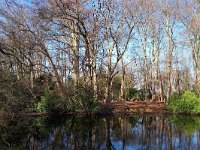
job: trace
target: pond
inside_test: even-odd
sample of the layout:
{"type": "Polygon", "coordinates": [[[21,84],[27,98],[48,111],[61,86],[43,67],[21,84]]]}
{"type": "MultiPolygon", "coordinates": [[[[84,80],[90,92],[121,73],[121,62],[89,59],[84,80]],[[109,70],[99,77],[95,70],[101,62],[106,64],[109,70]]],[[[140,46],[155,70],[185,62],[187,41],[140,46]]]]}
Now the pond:
{"type": "Polygon", "coordinates": [[[60,150],[94,149],[101,150],[107,149],[108,150],[123,150],[121,149],[130,150],[144,150],[148,149],[157,150],[179,150],[177,149],[186,150],[190,150],[188,149],[196,150],[200,149],[200,117],[190,116],[177,116],[173,115],[169,116],[161,115],[134,115],[136,116],[115,117],[109,116],[105,117],[77,117],[57,118],[59,117],[51,118],[44,117],[26,118],[20,118],[7,122],[6,126],[0,128],[1,135],[0,140],[0,149],[5,150],[10,148],[15,150],[19,149],[42,150],[49,150],[53,149],[60,150]]]}

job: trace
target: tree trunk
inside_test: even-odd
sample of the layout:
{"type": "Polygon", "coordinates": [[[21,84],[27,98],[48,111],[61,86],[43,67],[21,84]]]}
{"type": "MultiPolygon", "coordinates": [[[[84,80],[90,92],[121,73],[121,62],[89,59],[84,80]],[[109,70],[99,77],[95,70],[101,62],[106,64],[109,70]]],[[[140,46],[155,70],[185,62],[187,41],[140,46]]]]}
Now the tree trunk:
{"type": "Polygon", "coordinates": [[[50,56],[47,50],[46,49],[44,50],[47,57],[49,61],[52,66],[53,72],[56,79],[56,84],[58,89],[58,93],[62,98],[63,96],[62,83],[57,69],[55,63],[54,65],[53,61],[50,56]]]}
{"type": "Polygon", "coordinates": [[[97,100],[97,75],[96,70],[97,72],[96,67],[96,54],[94,54],[93,57],[93,88],[94,92],[94,96],[97,100]]]}
{"type": "Polygon", "coordinates": [[[74,23],[72,23],[71,28],[72,28],[72,32],[70,34],[70,42],[71,50],[69,56],[70,58],[68,59],[71,59],[72,64],[74,73],[75,75],[75,84],[78,85],[79,83],[79,75],[80,77],[79,68],[79,36],[75,34],[76,30],[74,23]]]}
{"type": "Polygon", "coordinates": [[[106,91],[106,102],[109,103],[111,102],[111,93],[112,79],[111,78],[107,78],[107,82],[106,91]]]}
{"type": "Polygon", "coordinates": [[[31,90],[33,90],[33,83],[34,75],[33,70],[33,66],[31,66],[30,69],[30,80],[31,90]]]}
{"type": "Polygon", "coordinates": [[[159,93],[160,101],[163,101],[163,92],[162,77],[160,71],[160,48],[158,43],[156,50],[157,49],[156,64],[157,68],[156,79],[158,83],[159,93]]]}
{"type": "Polygon", "coordinates": [[[167,27],[166,32],[168,36],[168,48],[167,63],[167,92],[166,97],[167,95],[167,101],[169,100],[171,93],[171,70],[172,56],[173,52],[172,41],[173,43],[172,38],[172,30],[170,26],[170,15],[168,11],[166,18],[166,25],[167,27]]]}
{"type": "MultiPolygon", "coordinates": [[[[198,59],[196,71],[197,76],[196,74],[197,82],[196,81],[197,84],[197,90],[200,98],[200,60],[199,62],[200,58],[200,54],[198,54],[197,58],[198,56],[198,59]]],[[[200,39],[198,43],[197,44],[197,48],[199,52],[200,50],[200,45],[199,47],[200,43],[199,45],[200,41],[200,39]]]]}
{"type": "Polygon", "coordinates": [[[167,96],[166,94],[167,98],[166,100],[168,101],[170,97],[171,93],[171,63],[169,60],[167,67],[167,96]]]}
{"type": "Polygon", "coordinates": [[[151,68],[152,66],[151,71],[151,78],[152,82],[151,80],[152,86],[151,84],[152,88],[152,101],[156,100],[155,99],[155,78],[154,74],[155,70],[155,41],[154,37],[155,39],[154,34],[154,28],[153,30],[152,33],[153,31],[152,40],[152,64],[151,68]]]}
{"type": "Polygon", "coordinates": [[[75,78],[75,82],[77,86],[79,83],[80,74],[79,67],[79,51],[77,46],[75,53],[77,53],[75,55],[74,66],[75,78]]]}
{"type": "Polygon", "coordinates": [[[180,82],[180,75],[179,68],[177,66],[176,73],[176,84],[175,82],[176,94],[177,92],[180,96],[181,91],[180,82]]]}
{"type": "Polygon", "coordinates": [[[145,32],[144,35],[144,39],[143,48],[143,52],[144,62],[143,60],[144,68],[144,72],[143,76],[144,80],[144,97],[146,101],[147,98],[147,93],[148,87],[148,83],[147,68],[147,61],[146,48],[147,36],[145,32]]]}
{"type": "Polygon", "coordinates": [[[159,80],[159,86],[160,88],[159,87],[160,91],[160,101],[161,101],[165,100],[163,98],[163,87],[161,74],[159,73],[160,74],[159,77],[160,75],[159,80]]]}
{"type": "Polygon", "coordinates": [[[108,104],[111,100],[111,92],[112,78],[112,73],[111,75],[112,67],[111,61],[112,55],[112,50],[109,43],[108,42],[107,55],[108,53],[107,62],[108,67],[107,70],[108,68],[107,73],[107,81],[106,85],[107,83],[106,90],[106,102],[108,102],[108,104]]]}
{"type": "Polygon", "coordinates": [[[123,58],[121,58],[122,68],[122,76],[121,83],[121,87],[120,91],[121,91],[120,95],[120,99],[123,100],[125,100],[125,92],[124,94],[125,90],[125,76],[126,70],[123,60],[123,58]]]}

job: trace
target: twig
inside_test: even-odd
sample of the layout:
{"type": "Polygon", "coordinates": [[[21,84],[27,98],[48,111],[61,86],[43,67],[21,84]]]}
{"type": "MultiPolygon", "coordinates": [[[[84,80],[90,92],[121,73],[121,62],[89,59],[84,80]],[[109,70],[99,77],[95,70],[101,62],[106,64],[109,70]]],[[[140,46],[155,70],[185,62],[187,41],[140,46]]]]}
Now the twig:
{"type": "Polygon", "coordinates": [[[4,143],[6,143],[7,144],[9,149],[10,149],[10,143],[7,142],[3,137],[3,136],[0,137],[3,139],[4,143]]]}

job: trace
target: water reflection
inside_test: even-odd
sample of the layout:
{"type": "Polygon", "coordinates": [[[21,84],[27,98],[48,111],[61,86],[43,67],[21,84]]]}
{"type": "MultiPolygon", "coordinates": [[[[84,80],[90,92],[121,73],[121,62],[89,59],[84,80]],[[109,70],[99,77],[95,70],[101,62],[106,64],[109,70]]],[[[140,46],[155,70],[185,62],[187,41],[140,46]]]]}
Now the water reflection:
{"type": "Polygon", "coordinates": [[[10,123],[6,128],[1,128],[1,132],[0,149],[5,149],[9,147],[12,149],[28,149],[33,150],[38,149],[43,150],[49,150],[54,149],[59,150],[96,149],[102,150],[105,149],[109,150],[114,149],[126,149],[147,150],[145,149],[160,150],[169,150],[176,149],[190,150],[188,149],[196,150],[200,149],[200,117],[182,116],[151,116],[147,115],[145,116],[123,117],[108,117],[100,118],[102,117],[82,118],[68,118],[64,120],[59,119],[51,121],[45,118],[30,118],[10,123]],[[15,123],[19,123],[16,126],[15,123]]]}

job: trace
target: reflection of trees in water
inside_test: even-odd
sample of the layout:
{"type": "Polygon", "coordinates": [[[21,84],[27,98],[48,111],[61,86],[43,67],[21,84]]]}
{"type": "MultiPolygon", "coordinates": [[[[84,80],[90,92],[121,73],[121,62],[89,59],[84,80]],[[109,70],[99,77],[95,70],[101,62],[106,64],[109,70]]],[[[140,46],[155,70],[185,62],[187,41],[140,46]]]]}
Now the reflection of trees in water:
{"type": "Polygon", "coordinates": [[[174,139],[176,139],[178,147],[184,149],[200,149],[200,117],[190,116],[169,116],[168,119],[171,123],[172,122],[173,133],[174,139]]]}
{"type": "MultiPolygon", "coordinates": [[[[111,126],[112,131],[112,142],[117,141],[122,143],[122,150],[127,145],[136,147],[142,149],[152,149],[156,150],[165,149],[199,149],[200,141],[200,136],[199,132],[195,132],[195,130],[192,130],[193,132],[192,136],[188,136],[184,130],[180,130],[176,123],[168,119],[168,117],[162,116],[141,116],[143,117],[135,118],[127,118],[111,119],[111,122],[116,122],[112,125],[118,125],[118,128],[116,127],[111,126]],[[118,120],[118,124],[116,123],[117,121],[115,120],[118,120]],[[134,121],[132,120],[135,119],[134,121]]],[[[196,129],[200,129],[196,125],[196,129]]]]}
{"type": "MultiPolygon", "coordinates": [[[[48,122],[41,118],[21,120],[17,126],[12,125],[7,127],[7,131],[0,131],[6,141],[14,147],[33,149],[114,149],[118,148],[120,149],[124,149],[128,146],[132,146],[139,149],[152,149],[156,150],[167,149],[191,149],[195,150],[200,148],[200,132],[197,130],[200,129],[200,118],[188,117],[177,117],[171,116],[167,117],[163,116],[136,116],[138,117],[122,118],[124,117],[116,118],[111,117],[101,118],[68,118],[59,124],[58,125],[58,121],[52,123],[52,121],[48,122]]],[[[0,140],[0,146],[4,143],[0,140]]]]}
{"type": "MultiPolygon", "coordinates": [[[[67,119],[65,123],[61,126],[51,128],[53,129],[46,133],[48,136],[41,142],[39,142],[38,147],[45,149],[87,149],[100,148],[102,143],[104,142],[105,144],[105,135],[106,131],[102,132],[100,128],[105,129],[106,129],[106,125],[104,121],[103,125],[99,120],[94,119],[80,118],[73,119],[75,118],[70,118],[72,119],[67,119]]],[[[34,149],[32,145],[35,145],[32,143],[38,143],[38,139],[32,137],[32,142],[29,142],[29,147],[30,149],[34,149]]]]}

